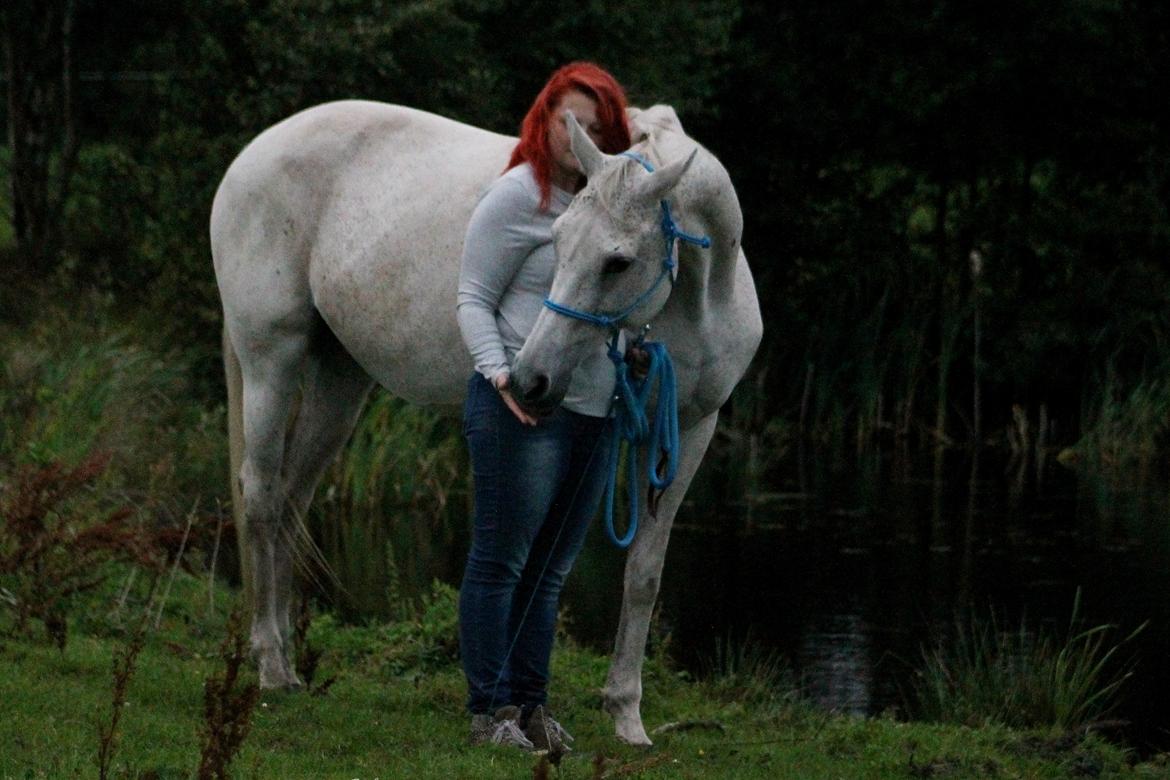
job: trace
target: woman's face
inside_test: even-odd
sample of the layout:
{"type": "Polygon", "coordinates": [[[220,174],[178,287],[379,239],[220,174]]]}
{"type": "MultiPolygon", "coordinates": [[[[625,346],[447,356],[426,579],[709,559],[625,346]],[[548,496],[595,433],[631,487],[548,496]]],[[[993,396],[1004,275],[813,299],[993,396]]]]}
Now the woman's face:
{"type": "Polygon", "coordinates": [[[559,187],[570,191],[574,189],[573,185],[582,173],[581,167],[571,149],[570,134],[563,114],[566,110],[571,111],[581,126],[596,144],[600,145],[602,128],[597,116],[598,104],[596,100],[580,91],[570,90],[563,95],[553,110],[548,133],[548,140],[551,156],[554,166],[554,181],[559,187]]]}

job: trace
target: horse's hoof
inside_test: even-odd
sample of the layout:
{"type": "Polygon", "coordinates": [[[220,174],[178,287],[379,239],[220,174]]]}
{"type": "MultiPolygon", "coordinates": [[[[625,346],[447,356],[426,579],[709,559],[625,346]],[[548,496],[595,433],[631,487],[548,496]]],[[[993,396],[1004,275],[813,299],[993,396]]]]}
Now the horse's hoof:
{"type": "Polygon", "coordinates": [[[290,692],[303,689],[304,685],[297,675],[287,664],[277,662],[266,662],[262,657],[259,663],[259,685],[262,690],[273,691],[286,691],[290,692]]]}
{"type": "Polygon", "coordinates": [[[629,745],[637,747],[649,747],[653,744],[640,721],[635,722],[624,723],[618,723],[615,728],[615,733],[618,739],[629,745]]]}
{"type": "Polygon", "coordinates": [[[261,675],[259,689],[266,691],[293,693],[303,690],[305,687],[302,682],[294,677],[292,680],[286,679],[273,679],[273,677],[261,675]]]}

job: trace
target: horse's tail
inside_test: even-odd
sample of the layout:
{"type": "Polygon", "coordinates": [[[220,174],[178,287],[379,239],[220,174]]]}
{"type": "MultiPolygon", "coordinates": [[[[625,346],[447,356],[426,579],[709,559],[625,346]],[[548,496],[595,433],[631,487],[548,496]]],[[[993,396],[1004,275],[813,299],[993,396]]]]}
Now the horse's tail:
{"type": "Polygon", "coordinates": [[[222,331],[222,346],[228,405],[227,412],[229,448],[231,503],[234,528],[236,534],[241,578],[243,583],[247,603],[251,604],[252,596],[250,558],[248,554],[243,501],[240,479],[244,450],[243,415],[243,381],[240,361],[225,326],[222,331]]]}

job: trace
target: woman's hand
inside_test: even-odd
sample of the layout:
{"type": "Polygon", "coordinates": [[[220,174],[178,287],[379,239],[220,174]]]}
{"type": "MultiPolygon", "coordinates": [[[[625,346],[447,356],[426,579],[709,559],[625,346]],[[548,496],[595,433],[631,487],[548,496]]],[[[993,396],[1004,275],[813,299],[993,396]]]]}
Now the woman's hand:
{"type": "Polygon", "coordinates": [[[494,382],[495,387],[500,394],[505,403],[519,421],[524,425],[535,426],[537,423],[537,419],[523,410],[509,391],[509,374],[506,372],[502,372],[496,375],[494,382]]]}
{"type": "Polygon", "coordinates": [[[649,373],[651,361],[650,352],[638,346],[631,344],[627,349],[624,359],[628,366],[630,375],[634,378],[640,381],[645,379],[649,373]]]}

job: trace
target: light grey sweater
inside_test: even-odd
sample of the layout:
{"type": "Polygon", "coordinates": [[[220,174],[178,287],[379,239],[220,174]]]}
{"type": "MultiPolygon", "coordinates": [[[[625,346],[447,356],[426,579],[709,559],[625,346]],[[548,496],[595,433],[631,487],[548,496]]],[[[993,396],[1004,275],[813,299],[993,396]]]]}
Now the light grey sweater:
{"type": "MultiPolygon", "coordinates": [[[[466,234],[458,287],[457,314],[463,338],[473,358],[477,371],[490,381],[510,367],[541,312],[555,273],[556,259],[552,238],[552,224],[569,206],[573,195],[553,186],[551,204],[546,211],[539,210],[540,192],[530,164],[525,163],[509,170],[486,189],[472,215],[466,234]]],[[[616,373],[607,355],[604,331],[597,331],[598,348],[575,369],[562,405],[567,409],[590,416],[608,416],[616,373]]]]}

